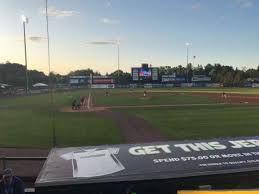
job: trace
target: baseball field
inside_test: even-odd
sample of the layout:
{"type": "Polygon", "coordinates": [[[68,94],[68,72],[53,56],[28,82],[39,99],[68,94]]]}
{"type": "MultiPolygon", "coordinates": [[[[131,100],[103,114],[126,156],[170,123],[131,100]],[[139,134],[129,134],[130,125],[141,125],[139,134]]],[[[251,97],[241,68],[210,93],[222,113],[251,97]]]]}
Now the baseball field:
{"type": "MultiPolygon", "coordinates": [[[[218,137],[241,136],[250,136],[259,135],[259,89],[245,88],[214,89],[200,88],[173,88],[171,89],[112,89],[106,90],[102,89],[82,90],[54,93],[54,121],[56,133],[57,147],[71,146],[77,146],[142,142],[166,140],[193,139],[202,139],[218,137]],[[91,110],[71,110],[71,104],[74,99],[79,100],[83,96],[89,97],[90,92],[91,110]],[[146,96],[143,95],[144,90],[148,93],[146,96]],[[222,96],[224,91],[227,96],[222,96]]],[[[34,96],[6,98],[0,100],[0,147],[31,148],[52,148],[53,129],[50,117],[50,99],[48,94],[34,96]]]]}

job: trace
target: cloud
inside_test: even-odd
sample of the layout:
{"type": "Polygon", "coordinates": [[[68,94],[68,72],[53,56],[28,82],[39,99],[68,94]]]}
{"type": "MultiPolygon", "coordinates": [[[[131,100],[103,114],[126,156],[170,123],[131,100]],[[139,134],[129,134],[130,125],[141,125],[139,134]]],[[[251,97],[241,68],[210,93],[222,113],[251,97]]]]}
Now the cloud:
{"type": "MultiPolygon", "coordinates": [[[[33,43],[41,43],[47,41],[47,38],[46,37],[36,36],[28,36],[26,37],[27,41],[29,41],[33,43]]],[[[14,38],[10,38],[9,41],[14,41],[18,43],[23,43],[24,40],[23,37],[12,37],[14,38]]]]}
{"type": "Polygon", "coordinates": [[[193,4],[191,7],[192,10],[196,11],[201,9],[201,4],[199,3],[195,3],[197,4],[193,4]]]}
{"type": "Polygon", "coordinates": [[[43,42],[47,40],[47,38],[46,37],[36,36],[31,36],[27,38],[29,39],[29,40],[36,43],[43,42]]]}
{"type": "MultiPolygon", "coordinates": [[[[14,37],[1,37],[0,40],[1,44],[2,42],[5,43],[23,43],[24,39],[23,40],[23,36],[18,36],[14,37]]],[[[47,41],[47,38],[46,37],[38,36],[27,36],[27,41],[29,41],[33,43],[41,43],[47,41]]]]}
{"type": "Polygon", "coordinates": [[[120,22],[120,20],[107,18],[103,18],[99,21],[105,24],[119,24],[120,22]]]}
{"type": "Polygon", "coordinates": [[[234,0],[238,5],[240,8],[249,8],[253,6],[254,4],[254,0],[234,0]]]}
{"type": "MultiPolygon", "coordinates": [[[[80,13],[78,11],[68,10],[60,10],[54,7],[55,6],[52,6],[48,7],[48,15],[51,17],[61,18],[74,16],[75,15],[80,13]]],[[[46,12],[45,8],[43,10],[42,8],[40,12],[42,15],[46,15],[46,12]]]]}
{"type": "Polygon", "coordinates": [[[89,44],[96,45],[113,45],[120,44],[120,40],[105,40],[101,41],[93,41],[89,42],[89,44]]]}

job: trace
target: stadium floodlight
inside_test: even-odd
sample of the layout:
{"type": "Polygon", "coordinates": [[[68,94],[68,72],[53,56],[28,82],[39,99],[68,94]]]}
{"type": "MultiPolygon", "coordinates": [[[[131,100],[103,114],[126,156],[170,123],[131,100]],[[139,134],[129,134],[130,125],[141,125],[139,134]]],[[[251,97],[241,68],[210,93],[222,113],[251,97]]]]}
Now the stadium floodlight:
{"type": "Polygon", "coordinates": [[[26,94],[28,94],[29,87],[28,86],[28,77],[27,62],[27,52],[26,37],[26,25],[24,25],[28,23],[28,18],[24,15],[22,15],[21,18],[23,26],[24,43],[24,45],[25,59],[25,63],[26,79],[25,87],[26,89],[26,94]]]}
{"type": "Polygon", "coordinates": [[[28,23],[29,22],[28,17],[24,16],[26,15],[21,15],[21,19],[23,23],[28,23]]]}

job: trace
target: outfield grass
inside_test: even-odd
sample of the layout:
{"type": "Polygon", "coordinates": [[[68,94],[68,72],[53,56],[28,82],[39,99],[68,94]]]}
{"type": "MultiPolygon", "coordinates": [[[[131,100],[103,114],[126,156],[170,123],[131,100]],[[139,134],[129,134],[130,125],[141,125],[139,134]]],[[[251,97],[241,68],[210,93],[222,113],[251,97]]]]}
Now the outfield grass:
{"type": "MultiPolygon", "coordinates": [[[[244,94],[248,94],[259,95],[259,88],[203,88],[205,87],[199,88],[200,87],[188,88],[175,87],[171,88],[151,88],[153,89],[146,88],[126,89],[108,89],[108,91],[110,91],[113,93],[131,93],[131,92],[143,94],[143,91],[145,90],[148,92],[157,93],[161,93],[180,92],[197,92],[216,93],[220,93],[224,92],[231,93],[244,94]]],[[[104,89],[93,89],[92,91],[96,93],[101,93],[104,95],[106,90],[104,89]]]]}
{"type": "Polygon", "coordinates": [[[237,94],[244,94],[255,95],[259,95],[259,88],[173,88],[172,91],[187,92],[198,92],[215,93],[221,93],[223,92],[237,94]]]}
{"type": "Polygon", "coordinates": [[[222,93],[223,91],[229,93],[246,94],[255,94],[259,95],[259,88],[169,88],[167,89],[152,89],[153,92],[166,92],[170,91],[177,92],[198,92],[215,93],[222,93]]]}
{"type": "Polygon", "coordinates": [[[216,103],[217,101],[205,96],[194,96],[187,93],[195,92],[218,93],[222,93],[223,91],[227,93],[238,94],[259,95],[259,88],[165,88],[161,89],[159,88],[149,89],[139,88],[137,89],[108,89],[110,96],[108,97],[105,96],[105,90],[101,89],[96,89],[92,90],[93,99],[93,103],[97,106],[112,106],[135,105],[148,105],[155,104],[153,105],[166,104],[191,104],[212,103],[216,103]],[[145,100],[143,97],[143,93],[146,89],[148,96],[145,100]]]}
{"type": "Polygon", "coordinates": [[[109,97],[105,96],[105,92],[102,90],[95,90],[93,93],[93,101],[94,105],[99,106],[111,106],[144,105],[158,105],[191,104],[201,104],[216,103],[217,101],[208,97],[204,96],[194,96],[189,94],[181,93],[166,92],[166,90],[160,92],[155,90],[153,91],[149,91],[147,92],[147,96],[145,99],[143,96],[143,90],[136,90],[132,91],[122,90],[113,90],[109,92],[109,97]]]}
{"type": "MultiPolygon", "coordinates": [[[[1,120],[0,125],[0,147],[39,147],[43,148],[52,147],[52,130],[49,109],[49,95],[38,95],[40,96],[22,97],[19,98],[0,100],[0,116],[1,120]]],[[[100,117],[94,113],[65,113],[59,112],[59,108],[66,106],[70,106],[72,99],[79,99],[80,96],[88,94],[88,91],[77,91],[75,92],[58,93],[54,95],[55,103],[55,119],[57,139],[58,146],[76,146],[89,145],[122,143],[123,141],[120,131],[114,122],[115,121],[100,117]]]]}
{"type": "Polygon", "coordinates": [[[167,135],[172,139],[176,140],[191,139],[202,139],[220,137],[245,136],[254,136],[259,135],[259,122],[258,118],[259,110],[259,106],[240,107],[227,105],[217,105],[219,106],[193,107],[176,107],[168,109],[164,108],[157,108],[155,109],[151,108],[143,110],[141,109],[137,109],[123,110],[133,115],[143,118],[149,122],[163,133],[167,135]]]}

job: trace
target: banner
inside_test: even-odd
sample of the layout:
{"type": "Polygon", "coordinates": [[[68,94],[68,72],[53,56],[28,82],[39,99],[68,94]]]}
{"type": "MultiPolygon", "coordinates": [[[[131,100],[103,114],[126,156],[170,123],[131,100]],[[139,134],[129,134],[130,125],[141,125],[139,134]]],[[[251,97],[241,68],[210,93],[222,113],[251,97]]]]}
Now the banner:
{"type": "Polygon", "coordinates": [[[145,180],[164,179],[179,178],[195,176],[211,175],[259,170],[259,137],[241,137],[235,138],[205,140],[187,141],[176,141],[160,142],[140,144],[128,144],[120,145],[68,148],[60,148],[52,149],[36,183],[40,185],[49,184],[67,184],[76,183],[80,177],[81,183],[90,183],[111,182],[128,181],[145,180]]]}

